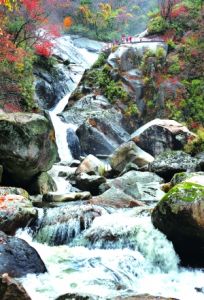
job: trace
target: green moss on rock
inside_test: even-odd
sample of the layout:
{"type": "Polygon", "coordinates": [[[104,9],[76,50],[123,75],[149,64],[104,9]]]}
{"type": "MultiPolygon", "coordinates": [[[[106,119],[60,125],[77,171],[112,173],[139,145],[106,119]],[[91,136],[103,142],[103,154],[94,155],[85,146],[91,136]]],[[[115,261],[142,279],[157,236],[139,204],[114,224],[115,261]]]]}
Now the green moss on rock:
{"type": "Polygon", "coordinates": [[[162,198],[161,203],[165,201],[176,202],[174,201],[192,202],[200,200],[203,200],[204,202],[204,186],[195,183],[187,182],[183,182],[179,184],[178,184],[174,187],[162,198]]]}

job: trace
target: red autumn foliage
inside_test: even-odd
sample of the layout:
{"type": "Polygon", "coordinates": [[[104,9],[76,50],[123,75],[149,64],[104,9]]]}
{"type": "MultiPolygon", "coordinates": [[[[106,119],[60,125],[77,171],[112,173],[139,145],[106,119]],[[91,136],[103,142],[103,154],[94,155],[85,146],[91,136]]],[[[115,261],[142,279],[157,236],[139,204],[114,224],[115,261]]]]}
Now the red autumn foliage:
{"type": "Polygon", "coordinates": [[[182,15],[187,15],[188,11],[187,7],[184,5],[180,5],[180,6],[173,9],[171,13],[171,16],[172,20],[174,18],[180,17],[182,15]]]}
{"type": "Polygon", "coordinates": [[[11,103],[5,103],[3,109],[4,107],[4,111],[7,112],[21,112],[22,110],[17,104],[11,103]]]}
{"type": "Polygon", "coordinates": [[[52,52],[53,42],[46,40],[48,41],[43,41],[38,43],[38,44],[35,45],[35,48],[36,54],[41,55],[46,57],[50,57],[52,54],[52,52]]]}

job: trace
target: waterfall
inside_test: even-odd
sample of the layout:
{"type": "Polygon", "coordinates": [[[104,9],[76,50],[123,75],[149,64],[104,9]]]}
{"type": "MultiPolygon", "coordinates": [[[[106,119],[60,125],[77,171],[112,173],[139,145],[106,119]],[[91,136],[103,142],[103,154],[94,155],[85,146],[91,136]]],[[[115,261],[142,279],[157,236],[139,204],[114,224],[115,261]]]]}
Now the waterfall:
{"type": "Polygon", "coordinates": [[[145,216],[136,214],[136,208],[131,211],[123,211],[111,215],[107,214],[101,216],[95,219],[90,228],[86,229],[79,240],[85,239],[95,232],[98,237],[94,247],[74,246],[67,245],[50,247],[46,244],[41,244],[34,241],[28,233],[24,231],[18,231],[18,236],[27,240],[31,245],[35,247],[45,263],[49,273],[38,275],[29,275],[22,279],[22,283],[31,296],[32,300],[54,300],[60,295],[67,293],[78,293],[87,295],[91,295],[92,299],[114,299],[119,296],[128,296],[148,293],[152,295],[167,297],[174,297],[181,300],[204,300],[204,295],[196,291],[203,288],[203,274],[202,270],[193,270],[179,267],[178,258],[171,244],[162,233],[153,228],[150,219],[145,216]],[[110,233],[115,236],[119,235],[119,239],[113,239],[112,244],[109,249],[100,249],[101,245],[97,243],[98,240],[103,239],[105,235],[108,239],[112,238],[110,233]],[[134,240],[135,247],[130,247],[134,240]]]}
{"type": "MultiPolygon", "coordinates": [[[[174,297],[180,300],[204,300],[204,282],[203,270],[184,268],[179,265],[179,259],[170,241],[159,231],[152,226],[149,209],[144,208],[118,209],[117,211],[77,201],[73,204],[64,204],[58,207],[40,210],[37,222],[32,229],[17,230],[17,236],[25,240],[37,250],[45,264],[48,272],[44,274],[30,274],[20,279],[32,300],[54,300],[59,296],[68,293],[74,293],[82,295],[90,295],[91,299],[116,299],[116,297],[127,297],[144,294],[167,297],[174,297]]],[[[96,60],[97,54],[82,48],[77,50],[73,43],[72,50],[76,52],[75,61],[70,64],[68,69],[62,66],[71,80],[69,91],[50,113],[55,130],[60,160],[67,162],[73,160],[67,144],[66,135],[67,129],[71,127],[75,129],[72,124],[63,123],[58,115],[65,107],[71,94],[81,79],[85,70],[96,60]]],[[[59,193],[69,191],[71,185],[63,179],[58,184],[59,193]]],[[[57,176],[60,170],[69,171],[69,167],[57,164],[52,168],[51,173],[57,176]]],[[[67,59],[66,46],[62,46],[62,55],[67,59]]],[[[61,38],[62,42],[71,41],[67,38],[61,38]]]]}

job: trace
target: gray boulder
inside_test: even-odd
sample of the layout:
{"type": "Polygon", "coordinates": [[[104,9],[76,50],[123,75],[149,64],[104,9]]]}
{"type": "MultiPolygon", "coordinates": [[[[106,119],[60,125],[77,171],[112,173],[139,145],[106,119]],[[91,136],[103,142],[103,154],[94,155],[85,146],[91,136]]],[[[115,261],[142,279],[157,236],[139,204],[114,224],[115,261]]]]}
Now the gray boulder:
{"type": "Polygon", "coordinates": [[[152,156],[141,149],[137,146],[136,146],[134,142],[130,141],[130,142],[120,145],[111,156],[109,160],[110,160],[110,163],[112,170],[121,173],[127,165],[129,163],[133,163],[137,165],[138,167],[142,167],[153,161],[154,159],[152,156]]]}
{"type": "Polygon", "coordinates": [[[0,231],[0,254],[1,252],[0,259],[0,275],[6,273],[10,276],[15,277],[21,277],[25,276],[30,273],[43,273],[47,271],[45,266],[43,262],[35,249],[32,247],[25,241],[16,237],[11,237],[0,231]]]}
{"type": "Polygon", "coordinates": [[[165,234],[169,240],[173,242],[175,249],[185,264],[203,267],[204,265],[203,251],[204,243],[204,186],[189,182],[182,182],[171,189],[157,205],[152,212],[152,221],[155,227],[157,228],[165,234]]]}
{"type": "Polygon", "coordinates": [[[97,118],[98,117],[94,117],[88,119],[85,123],[78,128],[76,132],[79,138],[82,152],[87,154],[100,155],[108,155],[112,153],[119,145],[129,139],[129,134],[116,124],[106,118],[101,117],[97,118]]]}
{"type": "Polygon", "coordinates": [[[186,145],[189,138],[195,138],[195,134],[189,131],[186,127],[179,123],[173,120],[166,120],[156,119],[149,122],[135,131],[131,136],[131,139],[140,147],[145,151],[149,153],[154,156],[164,152],[166,150],[181,150],[186,145]]]}
{"type": "Polygon", "coordinates": [[[28,182],[37,174],[43,171],[48,171],[56,160],[57,154],[57,147],[55,141],[55,136],[54,131],[47,119],[41,115],[29,113],[11,113],[9,114],[0,114],[0,163],[3,165],[4,171],[13,182],[22,183],[28,182]]]}
{"type": "Polygon", "coordinates": [[[93,195],[98,195],[99,193],[99,186],[104,183],[106,182],[106,181],[105,177],[97,175],[89,175],[85,173],[80,173],[76,178],[76,187],[83,191],[91,191],[89,192],[93,195]]]}
{"type": "Polygon", "coordinates": [[[160,185],[163,181],[163,179],[154,173],[148,172],[134,171],[130,171],[119,177],[115,179],[109,180],[104,184],[100,186],[100,190],[104,192],[100,195],[91,199],[90,202],[94,204],[98,204],[105,205],[113,207],[126,207],[140,206],[146,204],[152,204],[153,202],[157,202],[164,196],[164,192],[161,190],[160,185]]]}
{"type": "Polygon", "coordinates": [[[199,168],[198,161],[197,159],[192,157],[188,154],[182,151],[167,151],[157,156],[153,162],[149,164],[149,171],[154,172],[160,176],[167,180],[171,180],[171,179],[175,173],[184,172],[188,171],[189,172],[193,172],[198,170],[199,168]]]}

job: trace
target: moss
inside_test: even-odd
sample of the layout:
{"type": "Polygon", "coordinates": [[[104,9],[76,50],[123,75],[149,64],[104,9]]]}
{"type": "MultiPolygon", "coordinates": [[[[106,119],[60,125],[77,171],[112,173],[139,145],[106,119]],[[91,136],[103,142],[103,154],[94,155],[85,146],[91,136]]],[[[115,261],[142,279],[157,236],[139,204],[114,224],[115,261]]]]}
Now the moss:
{"type": "Polygon", "coordinates": [[[171,189],[162,199],[160,202],[160,206],[163,202],[168,201],[169,201],[172,203],[178,203],[178,206],[180,201],[185,202],[193,202],[199,200],[203,200],[204,202],[204,186],[194,183],[187,182],[183,182],[179,184],[178,184],[171,189]]]}

